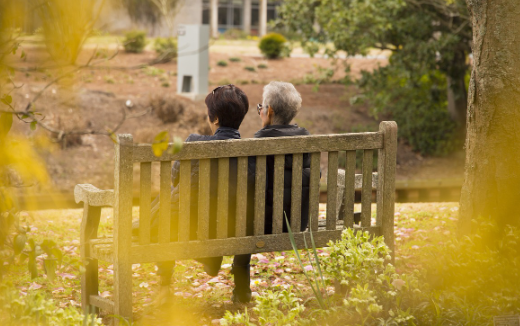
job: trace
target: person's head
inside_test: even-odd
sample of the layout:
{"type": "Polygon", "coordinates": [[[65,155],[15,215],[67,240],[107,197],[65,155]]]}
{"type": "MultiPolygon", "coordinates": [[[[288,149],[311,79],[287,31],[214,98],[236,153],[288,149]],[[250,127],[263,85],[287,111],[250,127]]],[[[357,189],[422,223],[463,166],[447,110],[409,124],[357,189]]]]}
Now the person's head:
{"type": "Polygon", "coordinates": [[[290,123],[296,115],[301,107],[302,100],[301,96],[292,83],[274,81],[263,87],[263,101],[261,107],[258,108],[262,123],[264,127],[268,125],[286,125],[290,123]]]}
{"type": "Polygon", "coordinates": [[[239,88],[231,84],[229,85],[219,86],[206,96],[205,102],[208,110],[208,122],[213,133],[220,127],[228,127],[238,129],[249,109],[249,102],[245,93],[239,88]]]}

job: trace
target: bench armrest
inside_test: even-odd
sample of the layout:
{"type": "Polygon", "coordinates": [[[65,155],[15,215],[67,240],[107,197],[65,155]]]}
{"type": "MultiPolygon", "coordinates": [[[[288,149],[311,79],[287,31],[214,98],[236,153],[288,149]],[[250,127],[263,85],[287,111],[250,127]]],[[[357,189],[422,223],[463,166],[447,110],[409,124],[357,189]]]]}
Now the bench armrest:
{"type": "Polygon", "coordinates": [[[84,202],[90,206],[113,206],[114,200],[114,190],[101,190],[94,186],[90,184],[79,184],[75,186],[74,195],[76,203],[84,202]]]}

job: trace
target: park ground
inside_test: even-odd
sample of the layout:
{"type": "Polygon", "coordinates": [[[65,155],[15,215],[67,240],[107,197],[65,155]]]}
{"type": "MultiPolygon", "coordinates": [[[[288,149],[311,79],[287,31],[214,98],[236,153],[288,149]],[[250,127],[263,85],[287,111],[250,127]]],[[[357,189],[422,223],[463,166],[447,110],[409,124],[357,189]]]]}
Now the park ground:
{"type": "MultiPolygon", "coordinates": [[[[219,276],[211,277],[204,273],[201,265],[193,261],[185,261],[177,262],[172,282],[170,299],[159,308],[153,301],[157,297],[159,278],[154,264],[133,264],[133,311],[138,323],[144,325],[208,325],[217,324],[227,310],[234,312],[252,308],[254,304],[242,305],[233,304],[230,300],[233,284],[230,272],[232,257],[225,257],[219,276]]],[[[55,240],[65,256],[55,278],[52,282],[44,275],[42,255],[38,260],[39,277],[31,279],[25,263],[19,263],[14,265],[4,281],[11,283],[23,294],[41,292],[54,299],[58,307],[75,307],[80,310],[80,285],[81,265],[79,259],[79,228],[82,215],[81,209],[58,210],[34,211],[26,214],[25,219],[32,226],[28,236],[36,240],[51,239],[55,240]]],[[[395,212],[396,266],[398,273],[410,273],[417,269],[421,271],[420,259],[427,251],[440,246],[455,235],[458,204],[454,203],[415,204],[397,204],[395,212]]],[[[252,256],[251,287],[255,294],[262,294],[269,290],[278,290],[292,286],[304,302],[312,296],[311,289],[302,272],[302,267],[308,271],[310,266],[307,254],[302,252],[303,266],[298,263],[293,252],[260,253],[252,256]]],[[[113,284],[113,270],[111,265],[102,262],[99,268],[101,296],[110,298],[113,284]]],[[[103,209],[100,227],[101,237],[112,233],[112,209],[103,209]]],[[[329,255],[327,248],[318,251],[321,259],[325,259],[329,255]]],[[[324,218],[325,206],[320,205],[320,218],[324,218]]],[[[104,321],[108,322],[107,314],[102,314],[104,321]]],[[[329,287],[327,291],[332,292],[334,287],[329,287]]],[[[313,305],[312,299],[307,305],[313,305]]]]}
{"type": "MultiPolygon", "coordinates": [[[[126,120],[117,133],[132,133],[136,142],[152,142],[155,135],[164,130],[183,139],[191,133],[207,133],[204,102],[176,99],[186,108],[171,122],[165,122],[157,114],[162,101],[171,102],[176,93],[176,62],[159,64],[142,68],[137,68],[157,57],[149,47],[141,54],[131,54],[120,51],[110,60],[116,52],[118,39],[112,36],[90,39],[77,62],[85,63],[95,54],[91,65],[48,87],[34,104],[34,108],[45,115],[45,121],[55,128],[67,130],[113,130],[122,118],[124,110],[127,116],[145,114],[136,118],[126,120]]],[[[351,78],[357,78],[362,70],[370,70],[387,63],[385,53],[375,52],[366,57],[340,58],[334,66],[329,59],[320,56],[313,58],[304,55],[299,48],[294,49],[292,57],[276,60],[265,60],[260,54],[255,41],[239,41],[219,40],[210,45],[209,90],[221,84],[235,83],[245,91],[250,101],[250,109],[240,129],[242,137],[250,137],[261,127],[256,111],[256,104],[261,102],[263,86],[274,79],[293,82],[303,98],[303,107],[294,121],[314,134],[323,134],[368,131],[377,131],[379,121],[391,118],[380,116],[376,119],[370,114],[368,104],[352,105],[350,99],[360,93],[354,85],[346,86],[340,81],[345,77],[344,66],[345,62],[351,65],[351,78]],[[228,66],[219,65],[223,60],[228,66]],[[236,57],[240,61],[230,61],[236,57]]],[[[52,180],[51,189],[70,193],[76,183],[91,183],[100,188],[113,188],[113,143],[109,137],[88,135],[70,137],[58,144],[46,141],[57,137],[37,127],[35,133],[19,122],[16,128],[21,132],[32,134],[44,144],[41,151],[47,165],[52,180]]],[[[407,144],[400,142],[397,159],[397,180],[414,180],[462,178],[464,154],[456,153],[446,157],[425,157],[413,152],[407,144]]],[[[16,64],[30,70],[16,72],[14,81],[21,86],[14,95],[17,109],[22,109],[41,92],[48,83],[67,70],[44,69],[36,71],[30,69],[48,56],[41,44],[33,40],[24,49],[27,56],[16,64]]],[[[323,157],[322,168],[326,171],[326,162],[323,157]]]]}

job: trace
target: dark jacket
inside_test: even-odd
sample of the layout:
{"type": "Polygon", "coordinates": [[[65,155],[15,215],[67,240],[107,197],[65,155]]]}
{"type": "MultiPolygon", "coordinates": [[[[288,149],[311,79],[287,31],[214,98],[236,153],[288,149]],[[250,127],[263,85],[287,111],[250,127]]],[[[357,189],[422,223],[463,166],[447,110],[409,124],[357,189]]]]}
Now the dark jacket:
{"type": "MultiPolygon", "coordinates": [[[[265,234],[272,234],[273,196],[274,166],[274,156],[267,156],[266,162],[267,168],[265,218],[266,222],[265,227],[265,234]]],[[[303,154],[302,181],[301,232],[307,228],[309,217],[309,193],[310,171],[310,154],[303,154]]],[[[275,137],[298,136],[309,135],[310,133],[304,128],[299,127],[296,125],[275,125],[267,126],[255,133],[255,138],[275,137]]],[[[291,219],[291,199],[292,173],[292,169],[293,155],[285,155],[284,180],[283,208],[289,220],[291,219]]],[[[287,226],[284,220],[283,232],[287,232],[287,226]]]]}

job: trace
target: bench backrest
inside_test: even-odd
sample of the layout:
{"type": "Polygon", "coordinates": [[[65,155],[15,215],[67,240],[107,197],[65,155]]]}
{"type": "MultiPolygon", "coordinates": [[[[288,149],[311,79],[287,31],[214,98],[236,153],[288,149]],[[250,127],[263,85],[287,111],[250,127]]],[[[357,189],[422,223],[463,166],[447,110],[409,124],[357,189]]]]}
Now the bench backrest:
{"type": "MultiPolygon", "coordinates": [[[[393,122],[381,122],[379,131],[362,133],[213,141],[184,143],[182,150],[175,154],[166,154],[160,157],[154,156],[151,145],[134,144],[131,135],[119,135],[116,150],[114,213],[114,236],[116,256],[120,259],[135,257],[135,249],[148,256],[140,261],[155,261],[158,256],[150,253],[149,249],[170,244],[169,248],[178,251],[180,259],[193,255],[196,248],[209,241],[214,243],[207,256],[214,256],[245,253],[248,241],[255,244],[256,251],[288,250],[286,234],[281,235],[284,216],[283,209],[284,165],[286,154],[293,154],[293,176],[301,176],[303,154],[308,153],[311,158],[309,200],[310,229],[314,232],[319,246],[326,244],[330,237],[338,237],[340,233],[336,229],[338,161],[341,152],[346,152],[345,173],[344,201],[345,205],[345,227],[354,227],[354,215],[356,151],[363,151],[361,203],[362,207],[361,228],[385,235],[386,242],[393,249],[394,185],[397,138],[397,125],[393,122]],[[170,234],[170,215],[171,171],[172,161],[180,161],[180,190],[177,246],[171,245],[170,234]],[[152,162],[160,162],[160,196],[158,245],[150,242],[152,162]],[[265,209],[266,156],[274,155],[273,235],[264,235],[265,209]],[[196,241],[190,241],[189,227],[190,217],[191,160],[199,160],[198,228],[196,241]],[[228,218],[229,170],[230,158],[237,158],[236,212],[235,237],[243,242],[231,241],[228,235],[228,218]],[[208,240],[210,208],[210,159],[218,159],[218,178],[216,240],[208,240]],[[254,236],[246,236],[247,188],[248,159],[251,155],[256,157],[256,167],[254,197],[254,236]],[[133,170],[134,164],[139,164],[140,176],[139,245],[131,245],[133,170]],[[328,157],[326,231],[318,231],[320,163],[322,153],[328,157]],[[377,216],[374,225],[371,221],[373,156],[378,150],[377,216]],[[264,240],[275,239],[278,234],[283,241],[267,246],[264,240]],[[243,248],[230,248],[241,243],[243,248]],[[319,232],[327,233],[320,237],[319,232]]],[[[302,177],[292,178],[291,201],[291,229],[299,235],[302,183],[302,177]]]]}

